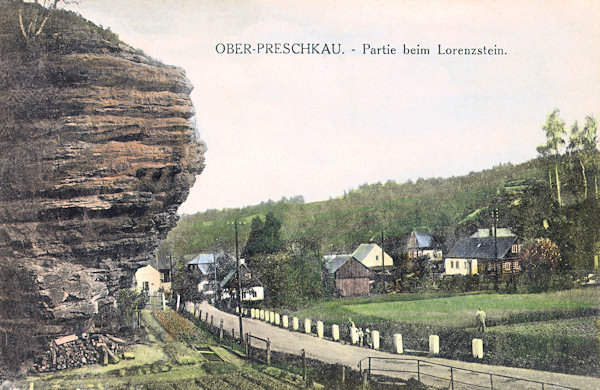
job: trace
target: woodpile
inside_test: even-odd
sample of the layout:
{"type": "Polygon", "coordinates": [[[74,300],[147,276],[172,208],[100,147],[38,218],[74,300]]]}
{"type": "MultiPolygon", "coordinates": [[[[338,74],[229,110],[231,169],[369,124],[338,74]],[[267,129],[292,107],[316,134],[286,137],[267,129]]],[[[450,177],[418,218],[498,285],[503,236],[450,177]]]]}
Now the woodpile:
{"type": "Polygon", "coordinates": [[[55,339],[51,342],[48,350],[36,358],[35,367],[38,372],[52,372],[64,369],[80,367],[84,365],[98,363],[105,365],[108,364],[115,364],[119,362],[118,356],[125,344],[124,340],[108,334],[90,334],[84,333],[79,336],[74,334],[55,339]]]}

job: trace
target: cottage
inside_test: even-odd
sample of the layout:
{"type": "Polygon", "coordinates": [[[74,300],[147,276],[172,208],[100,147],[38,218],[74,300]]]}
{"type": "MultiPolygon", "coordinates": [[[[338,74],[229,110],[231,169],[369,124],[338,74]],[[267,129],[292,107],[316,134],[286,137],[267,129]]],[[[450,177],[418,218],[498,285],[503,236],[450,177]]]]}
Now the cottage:
{"type": "Polygon", "coordinates": [[[150,265],[147,265],[138,269],[135,274],[135,288],[138,293],[143,291],[150,295],[154,295],[158,293],[161,287],[161,282],[160,280],[161,276],[160,272],[150,265]]]}
{"type": "Polygon", "coordinates": [[[521,241],[509,228],[498,228],[494,236],[492,229],[480,229],[468,238],[459,241],[450,251],[444,261],[446,275],[470,275],[487,273],[488,274],[499,275],[509,273],[516,273],[521,271],[521,264],[519,260],[519,256],[522,248],[521,241]]]}
{"type": "Polygon", "coordinates": [[[433,237],[428,232],[412,231],[407,241],[406,250],[407,256],[409,260],[415,260],[413,259],[423,258],[434,261],[442,261],[442,251],[436,248],[435,246],[433,237]]]}
{"type": "Polygon", "coordinates": [[[198,292],[209,295],[214,295],[216,288],[216,266],[218,259],[226,255],[222,254],[206,253],[202,253],[195,256],[192,260],[187,263],[186,267],[188,272],[197,282],[198,292]]]}
{"type": "Polygon", "coordinates": [[[360,244],[358,248],[350,255],[372,271],[380,271],[385,268],[390,268],[394,266],[393,259],[386,253],[385,253],[379,245],[373,243],[371,244],[360,244]]]}
{"type": "MultiPolygon", "coordinates": [[[[262,283],[251,271],[244,263],[240,265],[241,284],[242,290],[241,299],[244,301],[256,301],[264,299],[264,287],[262,283]]],[[[238,287],[236,268],[233,268],[220,283],[220,286],[223,290],[222,298],[225,299],[234,297],[238,287]]]]}
{"type": "Polygon", "coordinates": [[[329,255],[324,257],[323,270],[322,277],[323,281],[326,286],[332,286],[334,295],[345,297],[348,296],[355,296],[368,295],[370,288],[370,269],[351,255],[329,255]]]}

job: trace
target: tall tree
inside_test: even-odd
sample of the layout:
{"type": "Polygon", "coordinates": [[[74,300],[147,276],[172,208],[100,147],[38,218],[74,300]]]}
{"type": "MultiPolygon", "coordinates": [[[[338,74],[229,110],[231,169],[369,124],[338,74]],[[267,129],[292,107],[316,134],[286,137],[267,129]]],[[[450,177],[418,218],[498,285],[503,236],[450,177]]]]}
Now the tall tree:
{"type": "MultiPolygon", "coordinates": [[[[585,119],[585,123],[583,128],[580,134],[580,142],[583,154],[586,161],[593,161],[594,154],[598,151],[597,144],[597,132],[598,124],[596,120],[593,116],[587,116],[585,119]]],[[[595,193],[596,199],[598,196],[598,191],[597,174],[598,173],[594,172],[594,181],[595,193]]],[[[585,189],[586,191],[586,198],[587,196],[587,181],[586,183],[585,189]]],[[[586,170],[584,168],[582,162],[582,170],[586,170]]],[[[585,179],[585,173],[584,175],[584,181],[585,179]]]]}
{"type": "Polygon", "coordinates": [[[251,229],[248,240],[244,249],[243,254],[244,256],[251,257],[257,254],[264,254],[275,253],[281,249],[281,244],[282,244],[280,236],[281,222],[276,218],[272,212],[268,212],[266,215],[264,224],[258,216],[253,218],[251,225],[251,229]]]}
{"type": "Polygon", "coordinates": [[[559,109],[554,109],[548,116],[543,127],[546,137],[546,143],[537,147],[537,151],[543,156],[554,155],[554,164],[557,199],[559,206],[562,206],[561,190],[560,185],[560,180],[558,170],[558,165],[561,152],[562,149],[565,144],[565,123],[559,116],[559,109]]]}

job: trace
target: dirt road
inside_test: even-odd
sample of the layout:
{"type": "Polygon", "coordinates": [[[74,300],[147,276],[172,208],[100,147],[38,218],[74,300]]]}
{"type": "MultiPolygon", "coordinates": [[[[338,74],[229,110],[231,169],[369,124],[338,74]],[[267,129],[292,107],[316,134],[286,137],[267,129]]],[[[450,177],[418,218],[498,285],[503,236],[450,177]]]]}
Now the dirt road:
{"type": "MultiPolygon", "coordinates": [[[[542,389],[541,383],[533,383],[501,377],[502,375],[517,378],[566,386],[578,389],[600,389],[600,379],[596,378],[517,368],[472,363],[436,358],[419,357],[394,354],[321,339],[316,336],[288,330],[255,319],[243,318],[243,331],[262,338],[270,339],[273,350],[298,355],[303,348],[307,357],[329,363],[338,363],[357,370],[359,361],[368,357],[387,358],[400,358],[404,361],[393,362],[378,359],[372,361],[374,368],[415,371],[419,360],[421,379],[425,384],[448,387],[450,383],[450,374],[454,378],[454,390],[473,388],[459,382],[463,382],[489,389],[492,382],[495,389],[542,389]],[[479,371],[486,374],[473,373],[465,370],[479,371]],[[430,376],[444,377],[443,381],[430,376]],[[454,367],[451,373],[449,368],[441,365],[454,367]],[[489,374],[494,374],[491,379],[489,374]]],[[[239,327],[238,316],[220,311],[205,302],[200,307],[203,312],[214,316],[214,323],[218,325],[221,318],[224,322],[224,328],[229,330],[234,329],[238,337],[239,327]]],[[[397,374],[405,379],[416,376],[416,374],[397,374]]],[[[544,390],[559,389],[562,387],[545,385],[544,390]]]]}

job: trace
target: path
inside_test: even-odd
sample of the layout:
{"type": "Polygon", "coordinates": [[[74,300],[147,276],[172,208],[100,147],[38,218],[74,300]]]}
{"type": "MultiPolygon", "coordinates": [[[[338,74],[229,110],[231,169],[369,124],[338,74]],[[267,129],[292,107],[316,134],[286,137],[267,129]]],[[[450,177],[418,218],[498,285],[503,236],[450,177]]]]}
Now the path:
{"type": "MultiPolygon", "coordinates": [[[[393,365],[396,370],[409,370],[414,371],[416,367],[416,360],[453,366],[458,368],[479,371],[496,375],[502,375],[562,385],[580,389],[600,389],[600,379],[591,377],[580,376],[518,368],[473,363],[437,358],[431,358],[400,355],[319,339],[314,335],[309,335],[280,328],[256,319],[244,318],[243,322],[244,332],[263,338],[270,338],[272,350],[299,355],[301,349],[305,349],[307,358],[319,360],[328,363],[338,363],[357,370],[359,361],[367,357],[394,358],[409,359],[413,361],[393,365]]],[[[237,316],[220,311],[204,301],[200,306],[203,314],[207,312],[214,317],[214,324],[218,325],[221,318],[224,322],[224,328],[229,330],[234,329],[239,338],[239,321],[237,316]]],[[[540,384],[508,380],[493,376],[494,388],[503,389],[542,389],[540,384]]],[[[481,386],[490,387],[490,376],[477,374],[459,370],[453,373],[455,381],[462,381],[470,383],[475,383],[481,386]]],[[[429,374],[449,377],[449,373],[443,373],[439,366],[429,366],[421,364],[421,371],[423,382],[427,384],[439,386],[449,386],[449,380],[437,381],[425,375],[429,374]]],[[[453,389],[472,388],[456,384],[453,389]]],[[[545,385],[545,390],[560,388],[558,387],[545,385]]],[[[384,368],[391,368],[389,364],[384,368]]],[[[403,377],[408,378],[409,374],[403,377]]]]}

